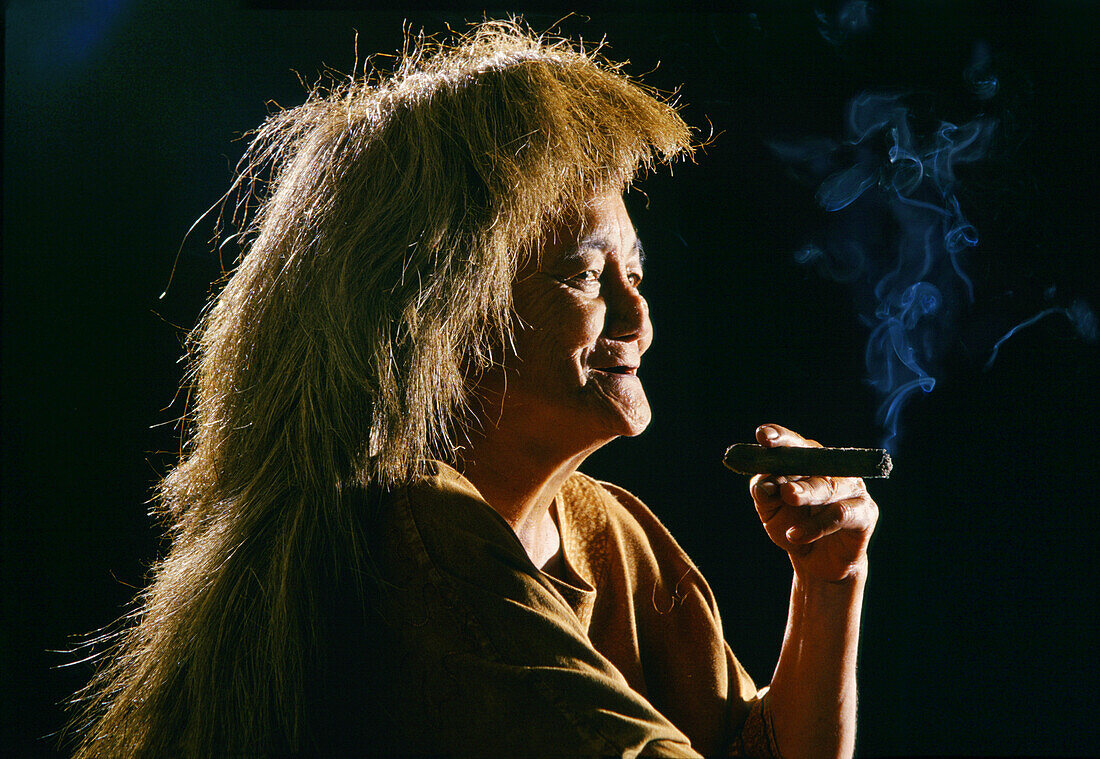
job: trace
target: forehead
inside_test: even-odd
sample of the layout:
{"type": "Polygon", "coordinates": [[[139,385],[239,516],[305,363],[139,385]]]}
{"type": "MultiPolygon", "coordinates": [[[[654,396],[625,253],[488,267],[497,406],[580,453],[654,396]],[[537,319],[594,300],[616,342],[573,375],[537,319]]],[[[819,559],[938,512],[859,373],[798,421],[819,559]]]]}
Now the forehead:
{"type": "Polygon", "coordinates": [[[539,254],[543,264],[556,260],[584,257],[592,253],[604,253],[626,258],[644,259],[642,247],[622,199],[618,194],[593,199],[580,213],[572,214],[555,225],[548,231],[539,254]]]}

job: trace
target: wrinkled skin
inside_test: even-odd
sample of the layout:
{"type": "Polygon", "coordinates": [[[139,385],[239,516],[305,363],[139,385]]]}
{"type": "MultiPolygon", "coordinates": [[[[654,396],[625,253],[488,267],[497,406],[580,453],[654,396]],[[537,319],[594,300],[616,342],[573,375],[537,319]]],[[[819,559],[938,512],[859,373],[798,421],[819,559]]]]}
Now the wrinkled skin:
{"type": "Polygon", "coordinates": [[[548,508],[562,484],[590,453],[617,437],[637,435],[647,427],[652,413],[637,371],[653,337],[648,306],[638,289],[642,276],[642,252],[622,199],[618,194],[594,198],[579,215],[549,230],[538,252],[518,273],[512,288],[516,320],[513,342],[503,350],[498,364],[472,380],[470,396],[476,417],[467,445],[459,454],[459,468],[515,531],[535,565],[542,568],[559,550],[561,540],[548,508]]]}
{"type": "Polygon", "coordinates": [[[513,348],[504,355],[503,372],[484,378],[478,389],[481,394],[500,398],[499,426],[508,426],[513,435],[534,445],[551,446],[567,456],[590,452],[616,437],[637,435],[645,429],[651,418],[650,407],[637,372],[653,334],[647,303],[638,288],[642,277],[641,247],[620,195],[609,195],[592,201],[582,219],[565,222],[552,231],[539,252],[518,274],[512,290],[518,321],[513,348]]]}
{"type": "MultiPolygon", "coordinates": [[[[829,477],[774,477],[758,475],[751,481],[750,490],[759,516],[771,540],[789,554],[796,572],[804,577],[838,582],[862,571],[867,560],[867,547],[878,517],[878,507],[869,495],[862,479],[829,477]]],[[[757,428],[757,441],[766,446],[822,447],[817,441],[807,439],[779,425],[769,424],[757,428]]]]}
{"type": "MultiPolygon", "coordinates": [[[[518,321],[513,345],[505,347],[498,365],[471,380],[470,395],[476,417],[467,446],[458,455],[460,469],[513,529],[535,566],[554,573],[561,540],[549,510],[555,493],[591,452],[618,436],[639,434],[648,425],[652,412],[636,371],[653,338],[647,303],[639,291],[642,257],[634,230],[620,196],[596,198],[580,216],[549,231],[538,255],[520,271],[512,288],[518,321]]],[[[855,670],[863,592],[867,574],[867,546],[879,513],[860,479],[852,478],[757,476],[749,486],[757,511],[769,538],[789,554],[794,570],[787,627],[775,672],[763,701],[782,756],[851,756],[854,749],[856,698],[855,670]]],[[[762,445],[814,446],[818,444],[776,424],[759,427],[756,438],[762,445]]]]}

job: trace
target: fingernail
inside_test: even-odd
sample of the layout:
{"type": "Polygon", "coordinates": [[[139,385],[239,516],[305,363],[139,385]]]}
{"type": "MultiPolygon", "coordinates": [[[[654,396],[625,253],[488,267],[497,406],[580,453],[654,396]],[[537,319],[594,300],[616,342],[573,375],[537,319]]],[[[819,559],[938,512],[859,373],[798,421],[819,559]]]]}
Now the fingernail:
{"type": "Polygon", "coordinates": [[[792,487],[796,495],[797,494],[802,494],[806,492],[806,486],[799,482],[792,482],[792,487]]]}
{"type": "Polygon", "coordinates": [[[769,440],[775,440],[779,438],[780,434],[778,430],[773,427],[767,426],[763,427],[764,436],[769,440]]]}
{"type": "Polygon", "coordinates": [[[786,532],[788,540],[793,541],[801,541],[807,534],[807,529],[802,526],[793,526],[786,532]]]}
{"type": "Polygon", "coordinates": [[[760,481],[757,486],[758,491],[769,497],[774,497],[778,491],[778,486],[773,482],[769,480],[760,481]]]}

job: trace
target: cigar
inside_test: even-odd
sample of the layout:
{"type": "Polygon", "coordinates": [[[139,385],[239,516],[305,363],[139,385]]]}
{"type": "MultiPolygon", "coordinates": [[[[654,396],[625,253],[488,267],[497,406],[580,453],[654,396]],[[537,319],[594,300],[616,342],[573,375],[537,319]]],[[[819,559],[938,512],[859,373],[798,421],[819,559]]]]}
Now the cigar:
{"type": "Polygon", "coordinates": [[[761,474],[795,476],[818,476],[880,478],[888,477],[892,469],[892,462],[887,450],[876,448],[839,448],[767,447],[757,444],[736,443],[726,450],[723,462],[727,468],[742,474],[761,474]]]}

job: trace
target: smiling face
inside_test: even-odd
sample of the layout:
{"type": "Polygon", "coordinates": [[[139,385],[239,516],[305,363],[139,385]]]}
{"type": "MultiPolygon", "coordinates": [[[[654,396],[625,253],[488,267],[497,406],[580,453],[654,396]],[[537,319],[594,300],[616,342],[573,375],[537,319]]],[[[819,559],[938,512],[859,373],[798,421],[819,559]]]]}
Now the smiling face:
{"type": "Polygon", "coordinates": [[[512,290],[517,320],[513,350],[505,357],[503,377],[494,372],[492,394],[504,393],[497,412],[497,426],[526,440],[576,453],[588,452],[618,436],[639,434],[650,423],[650,407],[637,372],[642,357],[653,339],[647,304],[638,289],[642,276],[642,250],[621,197],[616,194],[591,201],[578,222],[562,224],[548,234],[539,253],[518,274],[512,290]]]}

